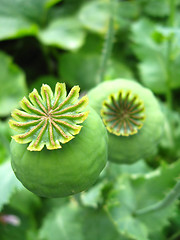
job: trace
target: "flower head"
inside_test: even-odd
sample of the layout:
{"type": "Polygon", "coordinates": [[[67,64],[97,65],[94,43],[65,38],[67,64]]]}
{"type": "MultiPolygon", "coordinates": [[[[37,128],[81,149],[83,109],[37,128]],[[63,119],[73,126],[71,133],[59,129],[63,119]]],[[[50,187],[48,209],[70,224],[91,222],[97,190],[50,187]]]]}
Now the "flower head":
{"type": "Polygon", "coordinates": [[[88,102],[87,95],[78,100],[80,88],[78,86],[74,86],[71,90],[67,96],[66,85],[63,83],[57,83],[55,88],[55,92],[54,94],[49,86],[45,84],[42,85],[41,90],[41,97],[35,88],[29,95],[30,102],[25,96],[20,103],[22,110],[15,109],[12,113],[12,117],[17,121],[11,120],[9,121],[10,127],[22,133],[12,137],[16,142],[21,143],[30,143],[27,149],[31,151],[39,151],[43,149],[45,144],[48,150],[57,149],[62,147],[59,143],[65,143],[69,141],[74,138],[74,135],[78,134],[82,128],[79,124],[83,122],[88,116],[88,112],[83,111],[86,106],[87,106],[88,102]]]}

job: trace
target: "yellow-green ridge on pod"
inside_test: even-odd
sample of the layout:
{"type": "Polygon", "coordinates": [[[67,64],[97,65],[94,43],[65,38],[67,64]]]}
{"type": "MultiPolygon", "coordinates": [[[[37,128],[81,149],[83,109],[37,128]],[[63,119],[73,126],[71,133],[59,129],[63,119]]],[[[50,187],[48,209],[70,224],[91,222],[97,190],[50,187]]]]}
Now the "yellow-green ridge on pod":
{"type": "Polygon", "coordinates": [[[145,110],[144,106],[143,101],[139,99],[138,95],[134,94],[130,90],[128,91],[120,90],[117,94],[115,93],[110,94],[108,98],[107,99],[103,101],[101,112],[101,116],[104,123],[106,127],[109,132],[118,136],[127,136],[136,134],[138,131],[143,125],[143,123],[145,119],[145,110]]]}
{"type": "Polygon", "coordinates": [[[29,95],[29,100],[25,97],[21,100],[20,105],[22,110],[15,109],[12,113],[12,118],[9,122],[10,127],[20,133],[22,133],[11,137],[17,142],[23,144],[30,143],[27,149],[31,151],[41,151],[45,145],[47,149],[51,150],[61,148],[61,143],[63,144],[70,141],[76,135],[80,132],[82,126],[78,124],[85,122],[84,121],[88,115],[88,111],[84,111],[84,110],[88,104],[88,100],[87,96],[83,96],[79,101],[79,93],[80,89],[79,86],[74,86],[71,90],[67,96],[65,83],[60,83],[58,82],[55,87],[55,93],[53,94],[52,90],[47,84],[43,84],[41,88],[41,97],[35,88],[29,95]]]}

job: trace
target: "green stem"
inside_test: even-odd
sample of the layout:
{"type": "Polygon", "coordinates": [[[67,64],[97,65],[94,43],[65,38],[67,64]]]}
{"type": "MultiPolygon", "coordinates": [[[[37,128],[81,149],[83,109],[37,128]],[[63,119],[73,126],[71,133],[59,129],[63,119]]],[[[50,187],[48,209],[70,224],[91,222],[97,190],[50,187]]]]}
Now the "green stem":
{"type": "MultiPolygon", "coordinates": [[[[171,82],[171,62],[172,64],[171,56],[173,40],[173,37],[171,37],[168,42],[167,49],[167,76],[166,83],[167,87],[166,98],[169,108],[172,109],[172,99],[171,82]]],[[[176,0],[169,0],[170,8],[170,13],[168,21],[168,25],[169,27],[173,27],[174,25],[175,14],[176,8],[176,0]]]]}
{"type": "Polygon", "coordinates": [[[163,200],[159,202],[142,209],[136,211],[135,215],[137,216],[139,215],[143,215],[149,213],[150,213],[161,210],[161,209],[165,208],[170,205],[176,200],[180,197],[180,181],[178,181],[174,188],[170,191],[170,192],[163,200]]]}
{"type": "Polygon", "coordinates": [[[107,66],[108,61],[112,51],[114,35],[114,22],[113,18],[115,6],[115,1],[117,0],[112,0],[112,3],[109,5],[111,5],[112,11],[110,15],[109,20],[108,30],[106,35],[102,53],[100,67],[98,76],[97,80],[97,84],[98,84],[103,81],[104,81],[104,78],[107,66]]]}

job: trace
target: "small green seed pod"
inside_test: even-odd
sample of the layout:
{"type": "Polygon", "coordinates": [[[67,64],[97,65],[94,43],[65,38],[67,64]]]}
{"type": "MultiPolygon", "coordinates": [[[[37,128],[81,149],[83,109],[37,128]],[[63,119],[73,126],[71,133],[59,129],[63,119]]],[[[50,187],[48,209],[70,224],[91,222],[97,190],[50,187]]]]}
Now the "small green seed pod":
{"type": "Polygon", "coordinates": [[[158,103],[154,95],[149,89],[145,88],[135,81],[120,79],[111,81],[103,82],[89,92],[89,98],[90,106],[94,108],[101,117],[108,131],[109,141],[109,160],[118,163],[132,163],[144,157],[151,156],[162,134],[162,128],[164,119],[158,103]]]}
{"type": "Polygon", "coordinates": [[[80,90],[78,86],[73,87],[67,97],[65,84],[57,83],[55,89],[55,95],[48,85],[43,85],[41,89],[41,97],[35,89],[29,95],[30,102],[27,98],[22,98],[21,105],[22,110],[15,110],[11,113],[13,118],[9,122],[11,128],[20,133],[12,137],[11,148],[11,157],[12,167],[15,174],[25,187],[39,196],[48,197],[63,197],[83,191],[93,184],[106,164],[107,156],[107,132],[99,116],[92,108],[88,107],[88,112],[86,107],[88,103],[87,95],[78,100],[80,90]]]}

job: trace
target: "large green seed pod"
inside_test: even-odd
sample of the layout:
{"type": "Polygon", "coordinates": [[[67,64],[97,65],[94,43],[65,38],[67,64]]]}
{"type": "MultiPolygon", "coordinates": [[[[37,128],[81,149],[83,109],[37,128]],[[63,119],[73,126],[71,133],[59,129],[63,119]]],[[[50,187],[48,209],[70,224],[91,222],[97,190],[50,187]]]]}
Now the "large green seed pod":
{"type": "Polygon", "coordinates": [[[158,103],[154,95],[149,89],[145,88],[135,81],[120,79],[111,81],[103,82],[89,92],[89,98],[90,106],[94,108],[101,117],[108,131],[109,141],[109,160],[118,163],[132,163],[144,157],[151,156],[154,152],[154,150],[162,134],[163,120],[163,116],[158,103]]]}
{"type": "Polygon", "coordinates": [[[12,137],[11,148],[11,153],[12,167],[17,177],[26,188],[40,196],[49,197],[63,197],[83,191],[93,184],[106,164],[107,156],[107,135],[106,130],[99,116],[92,108],[88,107],[88,112],[86,107],[88,102],[86,95],[79,100],[79,87],[75,86],[66,97],[66,85],[57,82],[54,94],[48,85],[43,85],[41,89],[41,97],[35,89],[29,95],[30,102],[26,97],[21,102],[21,106],[23,110],[13,110],[12,117],[16,120],[10,120],[9,125],[16,131],[21,133],[12,137]]]}

